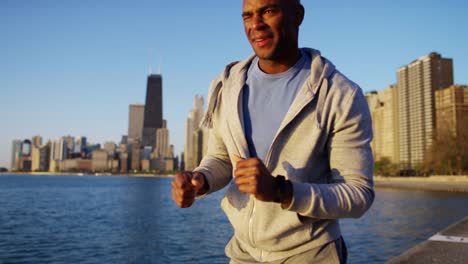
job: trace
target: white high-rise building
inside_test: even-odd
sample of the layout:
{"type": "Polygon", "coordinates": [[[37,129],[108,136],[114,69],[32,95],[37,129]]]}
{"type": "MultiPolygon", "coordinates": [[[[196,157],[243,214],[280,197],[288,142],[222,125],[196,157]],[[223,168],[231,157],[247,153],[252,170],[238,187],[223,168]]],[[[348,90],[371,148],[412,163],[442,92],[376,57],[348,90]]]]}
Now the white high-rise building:
{"type": "Polygon", "coordinates": [[[156,130],[156,147],[155,152],[158,157],[163,158],[173,158],[171,155],[170,150],[169,131],[166,126],[166,120],[163,120],[163,127],[156,130]]]}
{"type": "Polygon", "coordinates": [[[194,99],[194,109],[190,111],[188,118],[186,122],[186,136],[184,152],[184,161],[186,170],[192,170],[197,165],[195,161],[196,161],[194,155],[197,151],[195,148],[194,135],[200,127],[200,124],[203,117],[204,109],[204,100],[202,96],[196,95],[194,99]]]}

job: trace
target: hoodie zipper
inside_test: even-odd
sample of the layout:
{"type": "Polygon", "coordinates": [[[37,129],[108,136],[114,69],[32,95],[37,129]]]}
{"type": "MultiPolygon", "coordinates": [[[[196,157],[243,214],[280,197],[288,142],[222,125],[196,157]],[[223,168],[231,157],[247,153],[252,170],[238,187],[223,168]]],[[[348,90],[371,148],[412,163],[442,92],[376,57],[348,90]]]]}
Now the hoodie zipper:
{"type": "MultiPolygon", "coordinates": [[[[252,209],[251,212],[249,219],[249,237],[251,244],[254,248],[256,248],[256,244],[254,241],[254,235],[253,220],[253,216],[256,210],[256,206],[255,199],[252,199],[253,203],[252,209]]],[[[270,171],[269,164],[271,158],[272,152],[273,147],[277,139],[281,133],[283,129],[280,127],[281,130],[278,130],[278,131],[273,139],[272,143],[271,143],[264,163],[266,168],[270,171]]],[[[263,261],[263,257],[264,251],[260,249],[260,253],[259,260],[261,262],[263,261]]],[[[313,97],[306,103],[308,104],[315,97],[313,97]]],[[[304,108],[302,107],[301,107],[300,111],[304,108]]],[[[296,112],[295,117],[297,114],[296,112]]],[[[308,79],[307,82],[309,81],[308,79]]]]}
{"type": "MultiPolygon", "coordinates": [[[[251,212],[249,219],[249,235],[250,241],[253,247],[256,248],[256,244],[254,241],[254,234],[253,221],[253,217],[255,213],[256,209],[256,204],[255,199],[252,199],[253,204],[251,212]]],[[[265,162],[265,166],[268,170],[268,166],[269,162],[271,156],[272,148],[276,140],[276,139],[280,133],[277,133],[274,138],[270,146],[265,162]]],[[[262,262],[263,260],[263,256],[264,252],[262,249],[258,249],[260,250],[259,262],[262,262]]]]}

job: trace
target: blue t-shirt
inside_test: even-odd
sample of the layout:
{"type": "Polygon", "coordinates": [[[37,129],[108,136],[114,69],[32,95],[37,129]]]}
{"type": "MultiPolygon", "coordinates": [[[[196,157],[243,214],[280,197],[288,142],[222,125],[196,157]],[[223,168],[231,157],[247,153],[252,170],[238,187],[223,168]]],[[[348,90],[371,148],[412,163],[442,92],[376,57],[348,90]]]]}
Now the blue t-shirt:
{"type": "Polygon", "coordinates": [[[254,58],[248,70],[246,83],[242,90],[243,102],[243,114],[245,134],[251,157],[259,157],[264,163],[269,149],[276,134],[297,93],[310,75],[311,58],[306,53],[302,52],[302,56],[295,65],[285,72],[277,74],[266,74],[258,67],[258,57],[254,58]]]}

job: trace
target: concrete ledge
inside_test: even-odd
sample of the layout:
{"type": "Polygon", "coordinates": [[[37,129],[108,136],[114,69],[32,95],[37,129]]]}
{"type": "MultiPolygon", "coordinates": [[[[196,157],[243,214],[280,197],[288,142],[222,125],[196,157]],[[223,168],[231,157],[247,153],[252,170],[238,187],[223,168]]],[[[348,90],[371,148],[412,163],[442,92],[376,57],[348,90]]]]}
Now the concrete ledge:
{"type": "Polygon", "coordinates": [[[452,192],[468,192],[468,176],[433,176],[431,177],[374,177],[374,183],[375,187],[380,188],[410,189],[413,190],[439,191],[452,192]]]}
{"type": "Polygon", "coordinates": [[[466,217],[462,220],[454,224],[440,232],[435,236],[424,242],[410,249],[398,257],[394,258],[387,262],[388,264],[405,263],[419,264],[426,263],[464,263],[462,264],[468,263],[468,217],[466,217]],[[435,240],[443,240],[441,241],[433,241],[435,240]]]}
{"type": "Polygon", "coordinates": [[[467,182],[468,184],[468,176],[464,175],[458,176],[451,176],[437,175],[439,176],[421,177],[409,177],[391,176],[387,177],[379,176],[374,176],[374,180],[377,181],[406,181],[427,182],[467,182]]]}

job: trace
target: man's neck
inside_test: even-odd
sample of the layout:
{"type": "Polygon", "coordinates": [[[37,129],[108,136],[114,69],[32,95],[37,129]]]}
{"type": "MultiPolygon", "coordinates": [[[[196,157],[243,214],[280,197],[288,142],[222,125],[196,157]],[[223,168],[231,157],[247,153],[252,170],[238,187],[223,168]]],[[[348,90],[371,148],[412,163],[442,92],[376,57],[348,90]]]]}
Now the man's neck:
{"type": "Polygon", "coordinates": [[[297,49],[295,53],[293,55],[283,59],[276,59],[272,60],[264,59],[259,58],[259,66],[262,71],[268,74],[275,74],[287,71],[288,70],[296,64],[297,62],[301,57],[301,53],[299,49],[297,49]]]}

